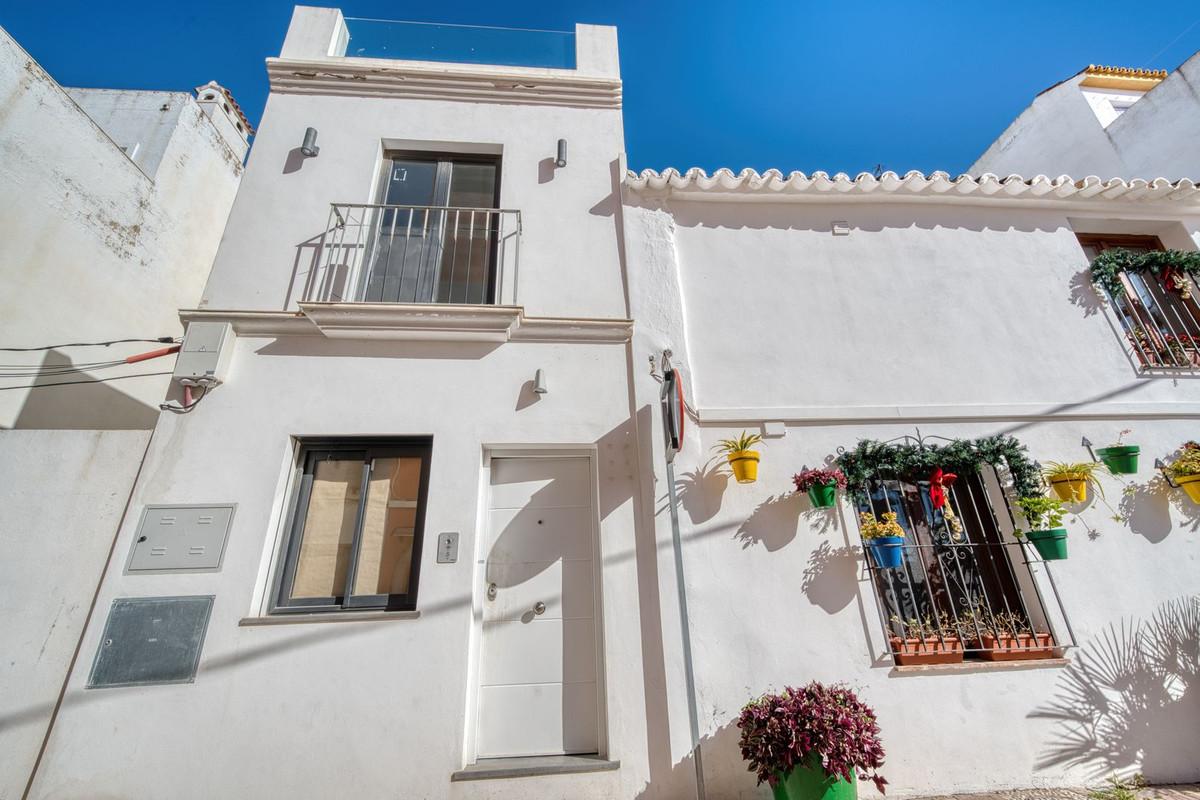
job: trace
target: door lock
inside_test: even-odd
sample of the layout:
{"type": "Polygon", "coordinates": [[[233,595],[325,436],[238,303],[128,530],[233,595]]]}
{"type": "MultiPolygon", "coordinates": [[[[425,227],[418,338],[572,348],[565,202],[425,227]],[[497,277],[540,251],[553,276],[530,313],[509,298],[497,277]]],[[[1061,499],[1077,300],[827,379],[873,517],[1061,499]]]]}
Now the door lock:
{"type": "Polygon", "coordinates": [[[489,583],[486,591],[487,599],[491,601],[496,599],[497,593],[497,584],[494,582],[489,583]]]}
{"type": "Polygon", "coordinates": [[[546,605],[543,601],[539,601],[534,605],[533,610],[536,615],[542,615],[546,610],[546,605]]]}

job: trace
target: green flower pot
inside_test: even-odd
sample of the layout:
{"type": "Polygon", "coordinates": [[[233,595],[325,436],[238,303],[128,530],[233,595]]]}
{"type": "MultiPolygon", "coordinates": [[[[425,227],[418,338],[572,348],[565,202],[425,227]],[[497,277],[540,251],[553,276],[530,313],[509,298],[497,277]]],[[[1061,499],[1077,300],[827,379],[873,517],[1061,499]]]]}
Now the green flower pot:
{"type": "Polygon", "coordinates": [[[856,780],[847,781],[839,776],[828,776],[819,765],[819,760],[810,757],[803,766],[796,767],[779,781],[773,788],[774,800],[856,800],[856,780]],[[816,762],[817,767],[807,766],[816,762]]]}
{"type": "Polygon", "coordinates": [[[1113,474],[1133,474],[1137,472],[1138,464],[1138,457],[1140,453],[1140,445],[1122,445],[1112,447],[1100,448],[1096,452],[1100,459],[1109,469],[1113,474]]]}
{"type": "Polygon", "coordinates": [[[1067,530],[1063,528],[1056,528],[1051,530],[1030,531],[1025,534],[1036,549],[1043,560],[1063,560],[1067,558],[1067,530]]]}
{"type": "Polygon", "coordinates": [[[813,506],[817,508],[829,508],[835,505],[837,493],[837,485],[835,481],[830,483],[815,485],[810,487],[807,491],[808,495],[813,506]]]}

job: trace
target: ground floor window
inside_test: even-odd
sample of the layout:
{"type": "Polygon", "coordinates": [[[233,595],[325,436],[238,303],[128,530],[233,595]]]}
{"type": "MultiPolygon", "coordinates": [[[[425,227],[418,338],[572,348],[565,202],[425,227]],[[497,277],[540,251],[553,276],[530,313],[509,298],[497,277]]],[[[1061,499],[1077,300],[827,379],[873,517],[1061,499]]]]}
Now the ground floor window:
{"type": "MultiPolygon", "coordinates": [[[[990,467],[954,475],[937,470],[930,480],[875,477],[864,484],[856,502],[858,512],[876,519],[890,519],[892,514],[905,535],[891,559],[866,559],[879,602],[884,630],[897,664],[949,663],[966,659],[1005,660],[1053,657],[1071,642],[1054,635],[1043,594],[1031,568],[1034,551],[1012,537],[1000,520],[1013,523],[1004,498],[994,505],[991,497],[1003,495],[999,474],[990,467]]],[[[1061,602],[1052,587],[1053,600],[1061,602]]]]}
{"type": "Polygon", "coordinates": [[[276,612],[361,610],[366,609],[408,610],[415,609],[430,457],[430,439],[339,439],[301,442],[298,457],[300,468],[287,538],[282,555],[275,608],[276,612]]]}

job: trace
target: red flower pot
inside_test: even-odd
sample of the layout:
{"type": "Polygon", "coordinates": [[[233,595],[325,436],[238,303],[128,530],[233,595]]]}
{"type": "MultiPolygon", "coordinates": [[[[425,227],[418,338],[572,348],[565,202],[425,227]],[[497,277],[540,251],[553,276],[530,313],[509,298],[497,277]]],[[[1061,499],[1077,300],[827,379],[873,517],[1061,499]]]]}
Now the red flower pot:
{"type": "Polygon", "coordinates": [[[997,636],[986,634],[982,635],[983,658],[992,661],[1027,660],[1051,658],[1055,657],[1054,639],[1047,633],[1037,633],[1032,635],[1028,634],[1001,634],[997,636]]]}
{"type": "Polygon", "coordinates": [[[957,663],[963,661],[963,644],[957,636],[948,636],[941,639],[935,636],[922,639],[914,638],[903,639],[893,636],[890,641],[896,665],[902,666],[957,663]]]}

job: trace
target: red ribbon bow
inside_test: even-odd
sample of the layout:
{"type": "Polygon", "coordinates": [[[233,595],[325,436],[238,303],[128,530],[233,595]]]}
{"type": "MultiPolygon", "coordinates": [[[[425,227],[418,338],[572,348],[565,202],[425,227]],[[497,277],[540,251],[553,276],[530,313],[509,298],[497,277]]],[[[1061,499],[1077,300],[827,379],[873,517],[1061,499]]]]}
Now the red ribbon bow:
{"type": "Polygon", "coordinates": [[[929,492],[931,501],[934,508],[937,509],[944,507],[946,500],[945,487],[952,485],[958,476],[953,473],[944,472],[940,467],[934,469],[929,479],[930,487],[929,492]]]}

